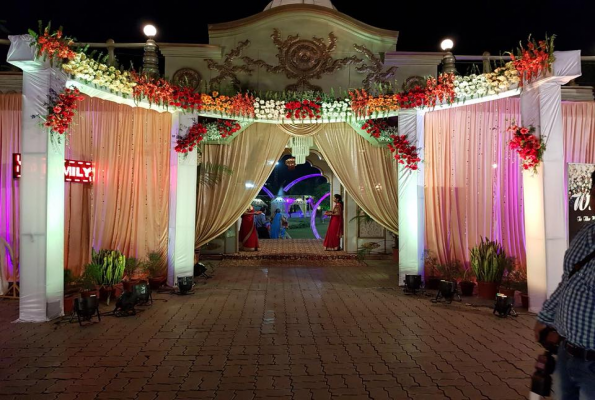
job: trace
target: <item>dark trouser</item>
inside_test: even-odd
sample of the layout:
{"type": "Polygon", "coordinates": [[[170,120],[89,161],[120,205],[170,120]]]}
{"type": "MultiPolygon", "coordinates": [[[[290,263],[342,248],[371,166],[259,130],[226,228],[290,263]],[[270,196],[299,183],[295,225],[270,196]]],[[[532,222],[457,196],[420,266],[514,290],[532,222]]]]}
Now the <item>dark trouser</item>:
{"type": "Polygon", "coordinates": [[[586,400],[595,399],[595,361],[590,361],[572,356],[565,348],[564,343],[559,347],[554,380],[554,384],[555,398],[561,400],[586,400]]]}
{"type": "Polygon", "coordinates": [[[261,239],[270,239],[270,235],[268,229],[265,227],[259,227],[258,229],[257,227],[258,237],[261,239]]]}

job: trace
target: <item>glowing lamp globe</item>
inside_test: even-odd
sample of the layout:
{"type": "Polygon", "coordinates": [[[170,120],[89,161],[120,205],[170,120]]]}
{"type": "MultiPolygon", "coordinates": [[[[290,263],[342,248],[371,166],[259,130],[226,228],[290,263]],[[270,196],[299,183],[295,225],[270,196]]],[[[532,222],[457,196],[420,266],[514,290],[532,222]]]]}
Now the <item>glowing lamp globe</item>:
{"type": "Polygon", "coordinates": [[[150,38],[156,36],[157,31],[155,26],[151,25],[146,25],[145,27],[144,25],[143,31],[146,36],[150,38]]]}
{"type": "Polygon", "coordinates": [[[442,50],[446,51],[450,51],[454,46],[454,42],[450,39],[444,39],[441,43],[440,47],[441,45],[442,50]]]}

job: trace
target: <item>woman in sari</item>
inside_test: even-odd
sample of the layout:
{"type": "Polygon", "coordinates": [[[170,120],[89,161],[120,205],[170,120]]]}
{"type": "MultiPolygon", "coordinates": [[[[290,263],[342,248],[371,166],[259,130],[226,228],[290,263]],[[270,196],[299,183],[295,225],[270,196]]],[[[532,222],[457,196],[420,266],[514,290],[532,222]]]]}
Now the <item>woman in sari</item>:
{"type": "Polygon", "coordinates": [[[240,227],[239,237],[241,241],[241,251],[258,251],[258,236],[255,227],[254,215],[261,214],[260,210],[255,212],[253,206],[249,206],[245,213],[242,216],[241,229],[240,227]]]}
{"type": "Polygon", "coordinates": [[[335,204],[332,211],[328,211],[324,214],[330,217],[330,221],[323,245],[324,250],[331,251],[336,251],[340,250],[340,241],[343,235],[343,205],[342,196],[338,194],[334,194],[334,201],[335,204]]]}
{"type": "Polygon", "coordinates": [[[280,209],[276,209],[275,215],[273,220],[271,224],[270,234],[270,238],[273,239],[279,239],[280,237],[281,225],[281,221],[282,217],[280,209]]]}

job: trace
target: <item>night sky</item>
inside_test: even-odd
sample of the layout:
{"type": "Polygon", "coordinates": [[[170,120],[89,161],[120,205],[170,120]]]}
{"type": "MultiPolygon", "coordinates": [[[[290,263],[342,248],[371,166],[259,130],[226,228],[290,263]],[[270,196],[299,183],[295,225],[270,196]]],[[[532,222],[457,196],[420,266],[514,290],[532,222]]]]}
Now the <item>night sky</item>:
{"type": "MultiPolygon", "coordinates": [[[[440,51],[439,44],[442,38],[449,36],[455,40],[455,54],[473,54],[478,55],[487,50],[493,54],[512,49],[520,39],[524,39],[531,33],[539,39],[546,33],[558,35],[557,48],[563,50],[582,49],[584,55],[595,55],[595,35],[592,27],[595,16],[595,2],[575,0],[554,1],[550,0],[450,1],[432,2],[385,0],[335,0],[333,4],[341,12],[374,26],[401,31],[396,50],[409,51],[440,51]]],[[[268,4],[267,0],[221,1],[181,1],[159,2],[160,6],[152,6],[150,1],[91,2],[27,1],[3,1],[1,19],[12,34],[26,33],[27,28],[36,28],[38,18],[64,26],[66,32],[80,41],[101,42],[111,38],[118,42],[139,42],[145,39],[141,31],[142,26],[147,22],[155,23],[159,31],[157,41],[165,42],[208,43],[207,24],[234,20],[258,13],[268,4]]],[[[5,61],[6,46],[2,46],[2,56],[5,61]]],[[[0,33],[0,37],[6,37],[5,33],[0,33]]]]}

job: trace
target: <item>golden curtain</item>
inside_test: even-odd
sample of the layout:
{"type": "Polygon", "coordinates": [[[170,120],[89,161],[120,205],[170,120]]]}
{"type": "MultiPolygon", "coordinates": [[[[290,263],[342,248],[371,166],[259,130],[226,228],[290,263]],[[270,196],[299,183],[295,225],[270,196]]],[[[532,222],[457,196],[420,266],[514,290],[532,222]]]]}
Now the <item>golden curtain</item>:
{"type": "Polygon", "coordinates": [[[318,148],[334,173],[351,196],[362,209],[377,222],[390,231],[398,234],[398,172],[397,163],[391,153],[385,146],[379,147],[373,146],[350,126],[344,123],[327,124],[314,138],[318,148]]]}
{"type": "MultiPolygon", "coordinates": [[[[20,153],[20,147],[21,121],[22,120],[21,111],[22,95],[17,93],[0,94],[0,236],[12,247],[14,254],[18,259],[19,241],[19,200],[18,196],[19,190],[18,180],[13,178],[13,153],[20,153]]],[[[12,259],[5,269],[0,272],[6,279],[12,272],[12,259]]],[[[9,260],[8,252],[4,252],[3,248],[0,244],[0,257],[9,260]]]]}
{"type": "Polygon", "coordinates": [[[242,132],[228,145],[205,145],[201,162],[225,166],[232,171],[232,175],[224,175],[219,183],[213,186],[199,184],[197,200],[196,231],[195,240],[197,248],[219,236],[237,221],[256,196],[273,170],[276,162],[280,157],[290,137],[273,124],[254,123],[242,132]]]}
{"type": "Polygon", "coordinates": [[[91,185],[70,183],[66,185],[65,250],[67,267],[77,274],[90,259],[91,246],[97,249],[118,249],[128,256],[142,258],[150,251],[155,250],[167,254],[169,205],[169,168],[171,121],[171,114],[126,106],[94,98],[86,98],[81,103],[68,137],[65,158],[95,162],[95,182],[91,185]]]}
{"type": "Polygon", "coordinates": [[[522,180],[519,157],[507,147],[512,135],[506,130],[513,120],[520,121],[520,107],[518,98],[510,98],[427,113],[425,117],[425,150],[424,163],[425,171],[426,247],[437,255],[441,262],[455,258],[466,263],[469,259],[469,249],[477,244],[483,235],[501,242],[508,254],[516,257],[521,263],[525,263],[525,241],[522,180]]]}

